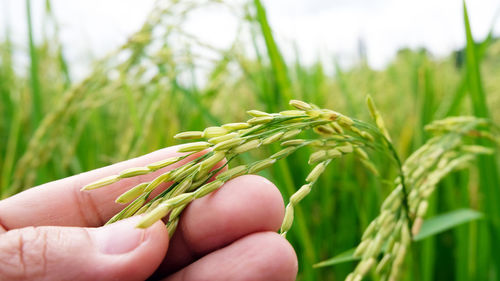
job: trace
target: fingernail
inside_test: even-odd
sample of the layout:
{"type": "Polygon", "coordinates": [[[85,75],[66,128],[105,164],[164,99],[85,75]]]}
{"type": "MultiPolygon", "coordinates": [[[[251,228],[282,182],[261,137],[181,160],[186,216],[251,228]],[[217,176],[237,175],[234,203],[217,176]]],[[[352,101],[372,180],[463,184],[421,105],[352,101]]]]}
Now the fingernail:
{"type": "Polygon", "coordinates": [[[140,245],[144,240],[146,229],[135,228],[139,218],[131,218],[111,224],[98,229],[93,233],[93,237],[100,251],[105,254],[111,255],[124,254],[132,251],[140,245]]]}

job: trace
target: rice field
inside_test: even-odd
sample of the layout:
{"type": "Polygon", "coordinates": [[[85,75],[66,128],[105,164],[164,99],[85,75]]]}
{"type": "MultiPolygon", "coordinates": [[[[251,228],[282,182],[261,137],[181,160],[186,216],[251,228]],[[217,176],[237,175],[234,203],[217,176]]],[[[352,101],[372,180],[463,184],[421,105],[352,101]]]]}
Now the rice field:
{"type": "MultiPolygon", "coordinates": [[[[426,125],[446,117],[471,115],[500,124],[500,88],[497,78],[500,73],[500,42],[491,34],[482,42],[474,41],[464,4],[464,23],[467,45],[444,58],[436,58],[425,50],[401,49],[384,70],[374,70],[364,61],[345,69],[335,64],[335,74],[328,74],[326,70],[332,62],[318,61],[310,66],[302,64],[299,56],[285,60],[267,18],[265,8],[259,0],[254,0],[241,7],[218,1],[160,1],[140,30],[130,36],[125,44],[113,52],[93,62],[93,69],[85,79],[75,80],[72,76],[72,67],[65,58],[65,46],[60,43],[57,33],[45,34],[41,43],[34,43],[32,31],[27,46],[14,46],[8,35],[0,44],[0,196],[4,198],[33,186],[107,165],[179,143],[173,136],[184,131],[202,131],[208,127],[249,120],[246,110],[277,112],[290,109],[289,100],[297,99],[340,112],[355,119],[374,124],[365,100],[368,94],[372,96],[395,150],[403,162],[433,137],[432,131],[425,130],[426,125]],[[240,35],[228,49],[217,49],[181,29],[190,14],[207,7],[229,9],[240,17],[240,35]],[[21,53],[28,58],[29,65],[21,70],[15,59],[21,53]]],[[[474,158],[467,167],[446,175],[428,199],[423,221],[430,234],[411,243],[399,268],[399,280],[499,280],[500,272],[500,209],[495,199],[500,198],[498,170],[498,152],[474,158]],[[450,226],[440,230],[431,223],[437,224],[450,226]]],[[[350,154],[331,162],[315,183],[309,194],[294,206],[294,221],[286,236],[297,251],[299,262],[298,280],[343,280],[358,266],[351,253],[362,240],[365,230],[380,213],[381,206],[394,189],[393,181],[400,173],[382,152],[369,151],[369,160],[378,172],[374,174],[350,154]],[[314,266],[328,260],[323,266],[314,266]]],[[[303,184],[312,168],[308,163],[314,148],[304,147],[259,173],[273,181],[279,188],[286,202],[303,184]]],[[[266,159],[284,147],[272,144],[235,159],[234,166],[266,159]]],[[[364,280],[383,280],[373,269],[364,280]]],[[[481,140],[473,144],[496,148],[492,142],[481,140]]],[[[48,9],[46,24],[57,26],[48,9]]],[[[307,132],[301,138],[315,138],[315,133],[307,132]]]]}

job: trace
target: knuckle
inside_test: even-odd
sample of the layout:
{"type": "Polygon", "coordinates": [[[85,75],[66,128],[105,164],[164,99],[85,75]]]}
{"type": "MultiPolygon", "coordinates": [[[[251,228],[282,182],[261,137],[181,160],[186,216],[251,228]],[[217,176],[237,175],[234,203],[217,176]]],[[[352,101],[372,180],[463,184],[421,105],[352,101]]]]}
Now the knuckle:
{"type": "Polygon", "coordinates": [[[10,231],[0,236],[0,280],[26,280],[41,279],[46,275],[47,261],[46,257],[47,243],[47,233],[43,228],[30,227],[10,231]]]}
{"type": "MultiPolygon", "coordinates": [[[[94,201],[92,194],[83,193],[78,189],[73,189],[72,198],[73,202],[76,207],[83,222],[84,226],[100,226],[104,225],[106,221],[99,210],[96,203],[94,201]]],[[[73,186],[84,186],[77,180],[73,186]]]]}

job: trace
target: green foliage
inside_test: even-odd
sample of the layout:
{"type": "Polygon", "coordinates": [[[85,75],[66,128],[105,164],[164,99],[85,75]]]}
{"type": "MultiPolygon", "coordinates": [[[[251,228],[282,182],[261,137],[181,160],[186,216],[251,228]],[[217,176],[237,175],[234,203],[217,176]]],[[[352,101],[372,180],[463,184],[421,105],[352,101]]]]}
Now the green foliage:
{"type": "MultiPolygon", "coordinates": [[[[70,74],[74,66],[66,62],[57,35],[43,35],[41,41],[22,48],[15,48],[7,35],[0,45],[0,197],[5,197],[30,187],[137,156],[173,144],[172,136],[179,131],[195,130],[245,119],[244,110],[255,108],[273,112],[285,108],[284,103],[293,98],[305,100],[325,108],[333,108],[368,121],[368,114],[362,103],[369,92],[376,102],[402,161],[430,138],[423,128],[431,121],[455,115],[475,115],[492,119],[496,124],[500,124],[500,113],[494,109],[500,107],[500,89],[497,78],[500,74],[500,43],[491,35],[483,42],[474,42],[466,13],[464,19],[466,33],[465,64],[453,54],[445,58],[434,58],[424,50],[401,50],[383,71],[375,70],[363,63],[329,74],[324,71],[331,62],[319,61],[312,65],[303,65],[299,54],[292,60],[284,60],[274,36],[262,3],[256,0],[248,3],[243,13],[248,16],[241,23],[241,35],[251,34],[251,42],[237,42],[226,50],[219,50],[201,42],[180,28],[190,13],[208,6],[227,8],[221,1],[205,1],[192,5],[183,1],[164,1],[164,9],[156,9],[145,24],[120,49],[97,61],[87,78],[74,82],[70,74]],[[193,73],[202,67],[209,70],[206,83],[196,83],[193,73]],[[199,47],[217,56],[216,60],[196,56],[199,47]],[[25,69],[15,61],[20,54],[30,59],[25,69]],[[241,51],[241,44],[250,50],[241,51]]],[[[365,170],[357,159],[347,157],[328,167],[311,192],[295,209],[295,222],[287,236],[297,251],[300,265],[299,280],[341,280],[354,269],[354,262],[313,269],[312,265],[356,246],[369,223],[378,215],[383,201],[392,190],[387,180],[395,178],[398,172],[393,165],[388,165],[386,157],[376,152],[370,155],[379,172],[379,177],[365,170]]],[[[461,225],[414,244],[404,266],[404,280],[497,280],[500,273],[499,223],[500,219],[497,156],[481,156],[473,169],[453,173],[444,180],[429,200],[429,208],[422,230],[434,215],[463,208],[479,211],[484,214],[484,219],[461,225]]],[[[297,152],[262,174],[277,184],[286,199],[293,194],[309,172],[308,157],[311,149],[297,152]]],[[[272,145],[241,160],[250,163],[278,151],[281,147],[272,145]]],[[[45,24],[57,27],[49,5],[45,17],[45,24]]],[[[370,274],[366,279],[378,280],[370,274]]]]}
{"type": "MultiPolygon", "coordinates": [[[[462,224],[482,218],[482,214],[474,210],[468,209],[460,209],[436,216],[425,221],[418,235],[413,238],[413,241],[419,241],[446,231],[456,227],[462,224]]],[[[360,257],[356,257],[354,253],[356,249],[354,248],[338,254],[334,257],[318,263],[313,266],[318,267],[332,266],[343,263],[355,261],[360,259],[360,257]]]]}
{"type": "Polygon", "coordinates": [[[460,209],[451,212],[436,216],[425,221],[422,227],[420,232],[412,239],[415,241],[419,241],[432,236],[438,234],[456,227],[464,223],[479,219],[483,217],[483,215],[475,210],[467,209],[460,209]]]}
{"type": "Polygon", "coordinates": [[[334,257],[324,261],[318,263],[313,266],[316,267],[320,267],[331,266],[339,264],[346,262],[349,262],[359,260],[360,258],[354,256],[355,248],[348,250],[339,254],[334,257]]]}

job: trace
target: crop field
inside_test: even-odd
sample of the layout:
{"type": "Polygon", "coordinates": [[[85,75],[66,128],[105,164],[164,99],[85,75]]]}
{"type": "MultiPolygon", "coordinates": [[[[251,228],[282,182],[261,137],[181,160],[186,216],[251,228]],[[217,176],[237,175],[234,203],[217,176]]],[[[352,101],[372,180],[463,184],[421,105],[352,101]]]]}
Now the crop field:
{"type": "MultiPolygon", "coordinates": [[[[254,127],[268,124],[263,133],[278,132],[277,140],[291,130],[272,122],[288,116],[300,116],[301,132],[295,139],[325,139],[332,134],[358,138],[353,144],[364,151],[333,159],[322,158],[314,144],[297,150],[258,173],[276,183],[287,205],[290,197],[306,183],[314,184],[309,193],[293,206],[293,224],[285,226],[286,237],[296,249],[299,262],[298,280],[357,280],[354,276],[363,276],[365,280],[500,280],[500,184],[499,171],[500,79],[500,41],[491,34],[481,42],[473,39],[465,3],[463,19],[466,43],[463,48],[443,58],[436,58],[424,49],[402,49],[383,70],[373,70],[364,59],[345,69],[334,61],[304,65],[298,53],[294,59],[285,59],[267,18],[265,9],[260,0],[249,1],[242,7],[219,1],[164,1],[158,3],[141,28],[120,47],[102,58],[96,59],[88,76],[77,80],[71,75],[73,67],[65,58],[65,46],[60,43],[57,22],[48,4],[44,16],[45,28],[55,31],[41,35],[41,42],[35,42],[31,27],[27,46],[15,46],[8,35],[0,43],[0,199],[5,198],[34,186],[135,157],[169,146],[185,143],[174,138],[180,132],[200,131],[212,137],[205,128],[246,121],[254,127]],[[239,17],[239,35],[228,49],[215,48],[182,29],[191,14],[206,7],[229,10],[239,17]],[[374,253],[359,248],[360,242],[397,228],[401,231],[400,245],[407,243],[403,256],[399,261],[397,247],[380,243],[374,253]],[[426,181],[418,178],[415,171],[441,149],[451,151],[445,164],[458,165],[442,175],[436,172],[446,170],[438,163],[426,169],[426,181]],[[400,188],[398,206],[402,218],[380,225],[389,215],[382,216],[398,183],[405,180],[408,186],[408,194],[400,188]],[[336,119],[332,127],[308,130],[331,115],[315,115],[318,108],[331,109],[354,121],[336,119]],[[313,180],[310,173],[318,162],[329,164],[323,172],[313,180]],[[423,196],[420,188],[435,178],[439,179],[428,196],[423,196]],[[387,259],[390,266],[376,270],[390,249],[395,249],[387,259]],[[365,229],[378,217],[376,229],[366,235],[365,229]],[[18,56],[27,58],[28,65],[16,65],[18,56]],[[427,148],[420,156],[409,156],[423,146],[427,148]],[[335,74],[328,74],[328,64],[334,64],[335,74]],[[366,106],[369,95],[377,108],[366,106]],[[441,136],[439,146],[435,147],[435,135],[441,136]],[[476,116],[468,118],[446,119],[455,116],[476,116]],[[423,224],[411,234],[414,224],[423,224]],[[270,116],[259,112],[282,113],[270,116]],[[371,149],[380,145],[386,150],[371,149]],[[452,142],[458,146],[448,148],[452,142]]],[[[257,150],[248,152],[241,148],[229,168],[266,159],[283,150],[283,145],[270,141],[257,150]]],[[[249,131],[238,131],[238,137],[248,137],[249,131]]],[[[261,142],[272,136],[263,134],[261,142]]]]}

